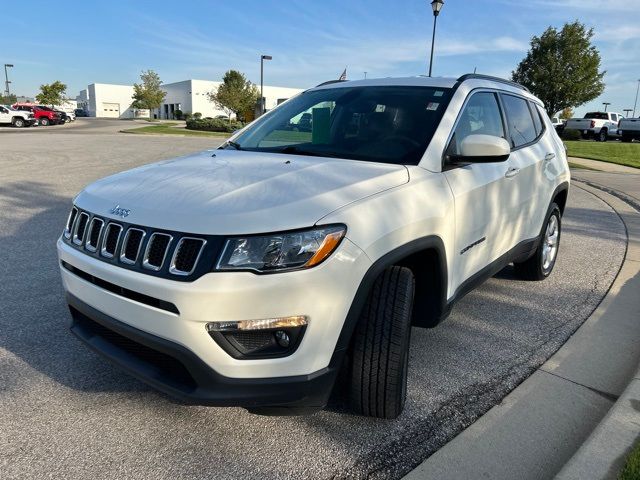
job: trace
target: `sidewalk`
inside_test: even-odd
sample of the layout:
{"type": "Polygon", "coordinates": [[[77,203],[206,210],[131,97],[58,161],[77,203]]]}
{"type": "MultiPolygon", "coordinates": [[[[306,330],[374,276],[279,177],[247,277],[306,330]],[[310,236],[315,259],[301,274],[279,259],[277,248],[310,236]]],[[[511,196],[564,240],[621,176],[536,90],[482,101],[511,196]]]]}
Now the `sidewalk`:
{"type": "MultiPolygon", "coordinates": [[[[596,310],[558,352],[496,406],[405,477],[410,480],[435,479],[441,480],[474,478],[535,480],[555,477],[564,467],[562,478],[598,479],[613,478],[622,464],[629,441],[640,433],[640,415],[637,401],[631,404],[636,410],[615,414],[620,404],[629,405],[625,388],[638,376],[640,350],[640,212],[623,199],[577,181],[572,188],[584,188],[610,204],[624,220],[628,233],[628,250],[620,272],[609,292],[596,310]],[[604,417],[611,426],[621,418],[627,419],[636,414],[626,430],[612,439],[603,437],[603,432],[610,432],[611,427],[598,426],[604,417]]],[[[573,174],[578,181],[586,172],[592,185],[606,185],[609,189],[623,191],[619,196],[640,198],[640,176],[632,182],[624,181],[628,175],[582,171],[573,174]]]]}
{"type": "Polygon", "coordinates": [[[583,166],[587,168],[610,173],[619,173],[640,174],[640,169],[597,160],[586,159],[575,157],[568,157],[568,162],[583,166]]]}

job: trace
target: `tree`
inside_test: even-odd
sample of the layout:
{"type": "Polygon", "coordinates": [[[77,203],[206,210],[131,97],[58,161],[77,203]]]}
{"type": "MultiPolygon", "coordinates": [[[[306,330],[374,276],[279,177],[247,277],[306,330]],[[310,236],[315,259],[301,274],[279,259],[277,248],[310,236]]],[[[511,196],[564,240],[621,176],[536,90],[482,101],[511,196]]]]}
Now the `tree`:
{"type": "Polygon", "coordinates": [[[245,112],[254,109],[259,97],[259,93],[256,86],[246,79],[245,75],[235,70],[228,70],[223,77],[223,82],[216,91],[209,92],[208,97],[217,107],[221,109],[230,117],[230,113],[235,113],[238,119],[242,118],[245,112]]]}
{"type": "Polygon", "coordinates": [[[66,85],[59,81],[56,81],[50,84],[44,84],[40,86],[40,92],[36,96],[36,101],[40,104],[54,106],[59,106],[66,102],[66,85]]]}
{"type": "Polygon", "coordinates": [[[540,37],[534,36],[531,41],[531,48],[512,74],[512,79],[528,88],[543,101],[550,116],[563,109],[579,106],[599,96],[604,90],[603,78],[606,72],[599,70],[601,61],[599,52],[591,43],[594,29],[588,29],[578,21],[564,25],[560,31],[550,26],[540,37]]]}
{"type": "Polygon", "coordinates": [[[0,95],[0,104],[7,105],[11,105],[16,103],[17,101],[17,96],[14,94],[9,94],[9,96],[4,95],[0,95]]]}
{"type": "Polygon", "coordinates": [[[134,84],[133,88],[134,88],[132,107],[138,109],[156,109],[160,107],[167,93],[160,89],[162,82],[158,74],[152,70],[142,72],[140,77],[143,83],[139,84],[134,84]]]}
{"type": "Polygon", "coordinates": [[[574,113],[571,107],[565,107],[560,113],[559,118],[564,119],[568,119],[573,118],[574,113]]]}

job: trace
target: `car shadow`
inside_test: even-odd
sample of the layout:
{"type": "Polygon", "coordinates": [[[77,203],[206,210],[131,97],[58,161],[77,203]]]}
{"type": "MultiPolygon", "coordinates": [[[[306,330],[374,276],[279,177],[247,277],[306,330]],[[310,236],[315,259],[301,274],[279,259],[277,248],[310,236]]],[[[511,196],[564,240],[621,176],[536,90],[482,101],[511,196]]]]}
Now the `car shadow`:
{"type": "MultiPolygon", "coordinates": [[[[0,185],[0,199],[4,205],[12,205],[12,212],[4,214],[0,230],[0,262],[3,266],[3,280],[0,284],[0,348],[10,352],[31,367],[55,381],[80,391],[137,391],[149,388],[104,361],[79,342],[67,329],[70,319],[61,282],[55,245],[65,223],[71,204],[70,199],[55,194],[47,184],[32,182],[15,182],[0,185]]],[[[14,387],[25,379],[12,377],[3,371],[6,383],[0,387],[4,390],[14,387]]]]}

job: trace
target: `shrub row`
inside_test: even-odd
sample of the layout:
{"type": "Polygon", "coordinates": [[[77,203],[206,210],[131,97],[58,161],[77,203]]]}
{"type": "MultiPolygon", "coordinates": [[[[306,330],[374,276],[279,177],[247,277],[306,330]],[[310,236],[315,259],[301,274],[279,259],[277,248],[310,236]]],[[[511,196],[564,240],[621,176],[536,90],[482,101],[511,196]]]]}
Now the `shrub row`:
{"type": "Polygon", "coordinates": [[[186,129],[231,133],[244,127],[244,123],[237,121],[230,121],[226,119],[199,119],[191,118],[186,121],[186,129]]]}
{"type": "Polygon", "coordinates": [[[560,135],[560,137],[564,140],[580,140],[581,138],[581,132],[577,130],[563,130],[560,135]]]}

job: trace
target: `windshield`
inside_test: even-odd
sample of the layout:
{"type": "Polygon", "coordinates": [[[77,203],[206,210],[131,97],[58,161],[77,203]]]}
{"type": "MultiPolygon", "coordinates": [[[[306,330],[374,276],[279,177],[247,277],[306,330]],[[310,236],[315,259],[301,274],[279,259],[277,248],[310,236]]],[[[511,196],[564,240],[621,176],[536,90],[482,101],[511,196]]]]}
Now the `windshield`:
{"type": "Polygon", "coordinates": [[[602,119],[606,120],[608,119],[608,115],[607,113],[599,112],[590,112],[586,114],[584,118],[587,119],[602,119]]]}
{"type": "Polygon", "coordinates": [[[449,101],[452,90],[445,88],[398,86],[324,88],[305,92],[287,102],[261,119],[231,142],[222,147],[254,151],[288,154],[323,156],[398,164],[417,164],[429,143],[449,101]]]}

